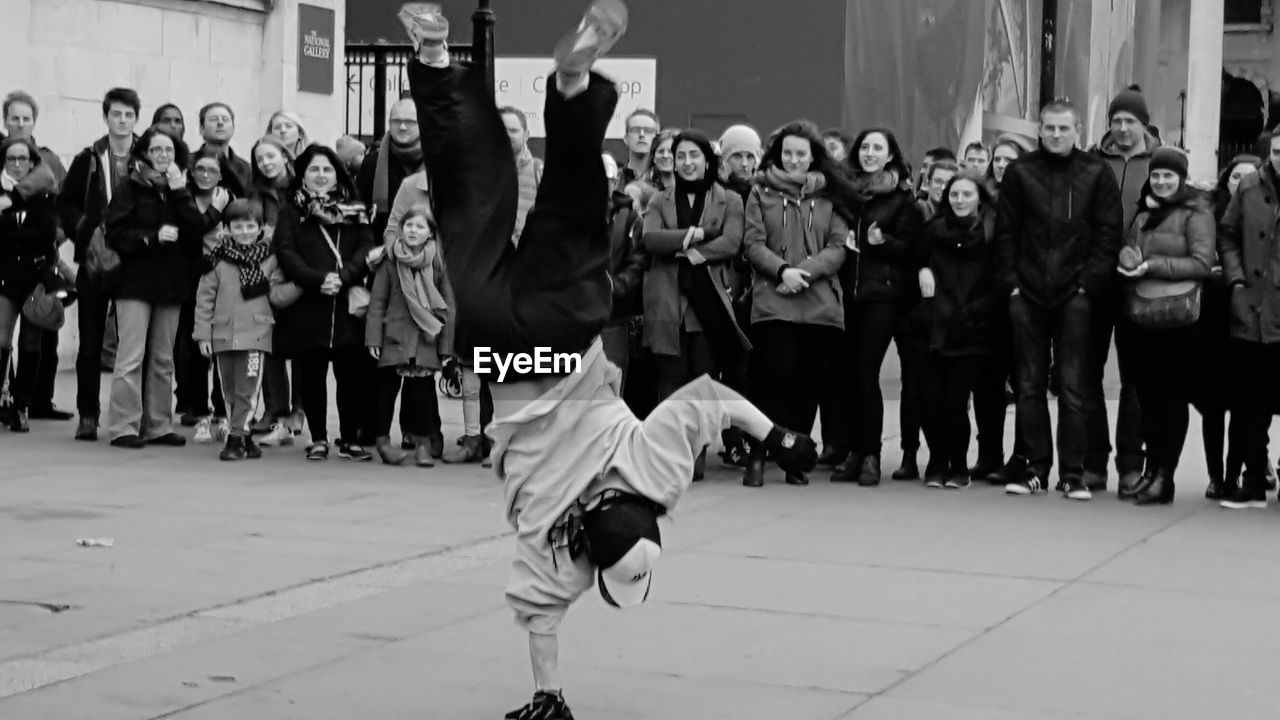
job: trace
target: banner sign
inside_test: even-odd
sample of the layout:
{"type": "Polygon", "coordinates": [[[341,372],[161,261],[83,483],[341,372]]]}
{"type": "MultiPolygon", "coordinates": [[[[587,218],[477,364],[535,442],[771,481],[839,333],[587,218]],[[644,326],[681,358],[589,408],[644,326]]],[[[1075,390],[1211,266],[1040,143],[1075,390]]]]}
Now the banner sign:
{"type": "MultiPolygon", "coordinates": [[[[554,60],[549,57],[495,57],[495,98],[498,106],[513,106],[524,112],[528,118],[530,137],[545,138],[545,127],[543,114],[549,77],[554,74],[554,60]]],[[[610,139],[622,139],[625,134],[625,118],[639,107],[656,111],[656,87],[657,61],[653,58],[605,58],[595,62],[594,71],[618,83],[619,101],[606,135],[610,139]]]]}
{"type": "Polygon", "coordinates": [[[333,10],[299,3],[298,8],[299,36],[298,75],[298,91],[332,95],[334,88],[335,15],[333,10]]]}

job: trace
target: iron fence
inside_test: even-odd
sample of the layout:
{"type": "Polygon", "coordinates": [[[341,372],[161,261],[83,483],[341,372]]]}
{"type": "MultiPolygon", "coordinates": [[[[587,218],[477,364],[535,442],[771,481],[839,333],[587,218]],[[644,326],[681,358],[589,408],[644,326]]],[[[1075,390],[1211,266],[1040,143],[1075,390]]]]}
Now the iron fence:
{"type": "MultiPolygon", "coordinates": [[[[408,93],[407,65],[413,54],[412,46],[405,44],[376,44],[372,45],[349,45],[345,48],[347,81],[346,104],[346,133],[367,143],[375,142],[385,135],[389,106],[408,93]]],[[[469,61],[473,58],[471,45],[449,45],[454,61],[469,61]]]]}

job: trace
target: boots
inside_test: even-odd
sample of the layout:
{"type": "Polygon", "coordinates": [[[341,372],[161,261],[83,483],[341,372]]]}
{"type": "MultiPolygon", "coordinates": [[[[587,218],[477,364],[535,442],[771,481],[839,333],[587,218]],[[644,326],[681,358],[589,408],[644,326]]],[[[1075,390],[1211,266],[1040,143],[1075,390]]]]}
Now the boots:
{"type": "MultiPolygon", "coordinates": [[[[253,439],[251,435],[244,436],[245,457],[248,459],[261,459],[263,454],[261,449],[253,439]]],[[[227,438],[231,437],[228,433],[227,438]]]]}
{"type": "Polygon", "coordinates": [[[435,463],[432,454],[430,439],[420,438],[416,440],[416,445],[414,449],[414,461],[417,466],[427,468],[434,467],[435,463]]]}
{"type": "Polygon", "coordinates": [[[830,480],[836,483],[842,483],[857,482],[865,456],[863,456],[855,452],[849,454],[843,463],[836,467],[830,480]]]}
{"type": "Polygon", "coordinates": [[[1145,494],[1151,486],[1155,483],[1157,472],[1154,468],[1148,467],[1144,472],[1137,483],[1127,497],[1124,495],[1119,496],[1123,499],[1135,499],[1145,494]]]}
{"type": "MultiPolygon", "coordinates": [[[[427,436],[426,441],[429,451],[429,457],[438,461],[443,457],[444,441],[442,433],[437,431],[427,436]]],[[[418,440],[419,444],[423,441],[418,440]]]]}
{"type": "Polygon", "coordinates": [[[1117,493],[1119,500],[1129,500],[1137,497],[1137,489],[1142,482],[1142,477],[1140,473],[1136,472],[1126,472],[1121,474],[1118,487],[1117,493]]]}
{"type": "Polygon", "coordinates": [[[481,462],[485,459],[482,437],[478,435],[472,436],[468,435],[463,437],[457,445],[443,453],[443,462],[450,464],[469,464],[481,462]]]}
{"type": "Polygon", "coordinates": [[[96,417],[93,418],[81,416],[79,420],[77,430],[75,436],[75,440],[96,442],[98,439],[98,421],[96,417]]]}
{"type": "Polygon", "coordinates": [[[817,465],[827,467],[834,467],[841,464],[849,455],[849,451],[834,445],[824,448],[818,459],[817,465]]]}
{"type": "Polygon", "coordinates": [[[409,454],[403,450],[392,446],[389,436],[382,436],[375,439],[375,443],[376,451],[384,464],[397,466],[403,464],[409,454]]]}
{"type": "MultiPolygon", "coordinates": [[[[865,487],[871,487],[878,486],[881,481],[881,469],[880,456],[878,455],[869,455],[864,459],[859,472],[857,481],[860,486],[865,487]]],[[[911,457],[913,467],[914,465],[914,453],[911,457]]],[[[915,474],[918,479],[919,472],[916,468],[915,474]]]]}
{"type": "Polygon", "coordinates": [[[746,487],[758,488],[764,486],[764,476],[767,454],[763,447],[757,446],[753,446],[743,477],[742,484],[746,487]]]}
{"type": "Polygon", "coordinates": [[[1229,498],[1237,489],[1234,483],[1230,483],[1223,478],[1217,478],[1211,477],[1205,492],[1206,499],[1215,500],[1221,500],[1229,498]]]}
{"type": "MultiPolygon", "coordinates": [[[[15,398],[9,417],[5,418],[5,423],[12,432],[19,433],[25,433],[29,432],[27,408],[19,405],[15,398]]],[[[9,363],[12,350],[3,348],[0,352],[0,387],[3,386],[5,377],[9,372],[9,363]]]]}
{"type": "Polygon", "coordinates": [[[984,480],[990,475],[1000,470],[1003,466],[1002,453],[997,451],[993,451],[983,452],[980,450],[977,463],[967,472],[973,481],[984,480]]]}
{"type": "Polygon", "coordinates": [[[1157,472],[1153,481],[1144,492],[1137,496],[1135,500],[1135,505],[1143,506],[1148,505],[1161,505],[1173,503],[1175,488],[1172,471],[1162,470],[1157,472]]]}
{"type": "Polygon", "coordinates": [[[892,479],[898,481],[912,481],[920,479],[920,474],[917,462],[917,449],[904,449],[901,467],[892,474],[892,479]]]}
{"type": "Polygon", "coordinates": [[[225,461],[237,461],[245,459],[247,457],[245,449],[245,438],[240,435],[231,435],[227,438],[225,446],[219,456],[220,460],[225,461]]]}

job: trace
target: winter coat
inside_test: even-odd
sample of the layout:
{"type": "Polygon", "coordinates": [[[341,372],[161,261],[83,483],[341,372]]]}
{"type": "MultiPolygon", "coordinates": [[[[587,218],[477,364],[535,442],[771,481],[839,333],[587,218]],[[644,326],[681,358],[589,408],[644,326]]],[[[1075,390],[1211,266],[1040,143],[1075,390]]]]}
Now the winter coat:
{"type": "Polygon", "coordinates": [[[0,213],[0,295],[18,305],[24,303],[40,282],[45,271],[57,261],[56,247],[58,231],[58,220],[53,197],[46,195],[25,201],[18,192],[8,193],[0,191],[0,197],[8,197],[14,202],[12,207],[0,213]]]}
{"type": "MultiPolygon", "coordinates": [[[[252,184],[252,167],[249,161],[238,156],[231,147],[227,146],[226,153],[219,158],[223,176],[222,183],[235,197],[241,197],[247,194],[252,184]]],[[[207,149],[207,145],[202,145],[199,149],[191,155],[193,168],[195,158],[202,157],[207,149]]]]}
{"type": "Polygon", "coordinates": [[[642,315],[641,292],[644,274],[649,265],[650,257],[638,246],[637,237],[639,228],[638,220],[631,197],[623,191],[616,191],[611,198],[609,225],[611,248],[610,275],[612,286],[612,309],[611,320],[616,321],[642,315]]]}
{"type": "Polygon", "coordinates": [[[849,252],[839,275],[842,286],[847,315],[851,310],[853,301],[890,301],[909,304],[917,295],[916,284],[909,265],[922,225],[921,217],[910,190],[897,189],[887,193],[876,195],[857,207],[856,240],[858,252],[849,252]],[[867,232],[874,223],[883,234],[884,242],[878,246],[867,243],[867,232]]]}
{"type": "MultiPolygon", "coordinates": [[[[671,188],[655,196],[644,216],[641,244],[651,257],[650,267],[644,277],[642,290],[644,314],[643,342],[655,355],[680,356],[680,335],[682,328],[690,332],[701,332],[701,326],[679,287],[678,268],[683,259],[676,256],[682,249],[687,230],[678,228],[675,188],[671,188]]],[[[713,184],[708,192],[700,225],[705,231],[704,240],[693,246],[706,260],[706,265],[721,292],[720,297],[729,316],[734,317],[729,295],[732,287],[731,277],[724,269],[741,251],[744,231],[744,211],[740,197],[718,184],[713,184]]],[[[745,348],[751,345],[739,328],[740,341],[745,348]]]]}
{"type": "MultiPolygon", "coordinates": [[[[391,219],[392,207],[372,207],[374,202],[373,197],[379,159],[382,155],[378,152],[370,152],[365,155],[356,177],[356,187],[361,199],[367,204],[374,213],[371,225],[374,238],[381,238],[392,225],[391,219]]],[[[387,165],[388,179],[388,189],[393,205],[399,190],[407,178],[414,177],[414,173],[409,173],[401,162],[392,155],[387,165]]],[[[388,136],[382,142],[392,142],[388,136]]]]}
{"type": "Polygon", "coordinates": [[[273,305],[283,304],[282,290],[286,282],[275,255],[268,255],[259,266],[272,287],[268,294],[249,299],[244,298],[241,290],[240,271],[235,264],[220,260],[200,279],[195,305],[193,339],[199,342],[210,342],[214,353],[234,351],[249,351],[272,352],[272,338],[275,322],[273,305]]]}
{"type": "Polygon", "coordinates": [[[429,340],[413,319],[403,292],[403,287],[395,261],[389,257],[381,262],[374,279],[371,300],[365,330],[365,347],[381,349],[378,367],[396,367],[409,364],[432,370],[440,370],[443,366],[443,357],[453,355],[453,337],[455,324],[454,298],[447,280],[441,255],[437,253],[432,267],[434,282],[449,309],[436,315],[445,325],[436,338],[429,340]]]}
{"type": "Polygon", "coordinates": [[[844,246],[848,233],[847,223],[834,211],[831,200],[820,196],[794,197],[763,182],[752,189],[746,206],[745,255],[755,271],[751,309],[751,324],[776,321],[844,328],[844,310],[840,280],[837,273],[845,262],[846,252],[844,246]],[[784,266],[809,272],[809,288],[796,295],[780,295],[777,290],[784,266]],[[805,225],[811,229],[812,244],[806,244],[805,225]]]}
{"type": "Polygon", "coordinates": [[[255,184],[250,187],[249,198],[261,204],[263,211],[263,225],[268,239],[274,239],[275,231],[279,224],[279,216],[282,205],[286,202],[285,198],[287,191],[270,186],[255,184]]]}
{"type": "Polygon", "coordinates": [[[282,206],[274,239],[276,255],[286,280],[294,283],[303,291],[301,296],[292,306],[279,310],[273,342],[276,354],[289,358],[301,357],[311,353],[343,348],[364,346],[364,322],[349,313],[348,290],[363,281],[368,272],[367,256],[374,247],[370,226],[349,224],[325,226],[339,249],[340,263],[321,230],[320,224],[314,219],[301,220],[298,209],[290,203],[282,206]],[[339,273],[343,287],[336,296],[324,295],[320,290],[328,273],[339,273]]]}
{"type": "Polygon", "coordinates": [[[1231,338],[1265,344],[1280,343],[1280,244],[1277,229],[1280,219],[1276,211],[1280,199],[1274,170],[1268,165],[1261,172],[1247,176],[1241,182],[1218,228],[1218,246],[1226,282],[1232,287],[1230,300],[1231,314],[1231,338]]]}
{"type": "Polygon", "coordinates": [[[1003,308],[1001,291],[998,285],[994,242],[995,212],[985,212],[978,226],[971,229],[958,227],[959,220],[944,212],[929,222],[923,231],[919,250],[922,267],[928,268],[934,276],[935,289],[932,297],[922,298],[906,319],[906,331],[900,336],[907,345],[924,352],[948,357],[984,354],[993,351],[1000,312],[1003,308]]]}
{"type": "Polygon", "coordinates": [[[1123,232],[1123,214],[1116,176],[1101,158],[1075,149],[1068,156],[1054,156],[1041,148],[1008,166],[1001,184],[996,231],[996,243],[1001,283],[1009,290],[1018,289],[1024,298],[1043,307],[1058,307],[1080,291],[1096,301],[1104,296],[1113,283],[1123,232]]]}
{"type": "Polygon", "coordinates": [[[1106,162],[1112,169],[1119,185],[1123,212],[1123,228],[1129,228],[1138,212],[1138,203],[1142,189],[1150,176],[1150,161],[1154,150],[1162,146],[1161,141],[1148,131],[1145,135],[1145,150],[1127,159],[1116,146],[1112,133],[1108,132],[1095,147],[1092,152],[1106,162]]]}
{"type": "Polygon", "coordinates": [[[111,280],[114,298],[143,301],[155,305],[180,305],[192,299],[195,286],[192,276],[198,270],[202,246],[203,218],[187,188],[157,188],[144,179],[140,172],[136,172],[118,186],[106,213],[106,243],[120,255],[121,263],[111,280]],[[163,225],[175,225],[180,232],[176,242],[159,242],[158,232],[163,225]]]}
{"type": "MultiPolygon", "coordinates": [[[[115,194],[116,188],[110,186],[110,149],[108,136],[104,136],[81,152],[74,158],[58,196],[58,211],[65,234],[74,244],[75,251],[74,258],[77,263],[83,262],[86,249],[95,229],[104,222],[108,207],[115,194]]],[[[134,161],[129,159],[130,174],[134,169],[134,161]]],[[[122,178],[118,184],[123,185],[128,178],[122,178]]]]}
{"type": "MultiPolygon", "coordinates": [[[[1125,243],[1138,248],[1149,269],[1144,278],[1164,280],[1208,280],[1216,261],[1216,229],[1211,209],[1207,201],[1198,194],[1186,199],[1154,228],[1150,230],[1142,229],[1150,216],[1150,210],[1143,209],[1136,216],[1125,243]]],[[[1140,279],[1124,279],[1131,284],[1140,279]]]]}

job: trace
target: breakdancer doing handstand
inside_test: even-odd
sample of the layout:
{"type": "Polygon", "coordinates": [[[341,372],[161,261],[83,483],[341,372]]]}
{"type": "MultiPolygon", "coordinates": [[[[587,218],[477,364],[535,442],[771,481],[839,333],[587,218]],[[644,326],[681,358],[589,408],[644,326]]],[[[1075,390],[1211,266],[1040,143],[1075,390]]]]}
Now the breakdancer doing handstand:
{"type": "MultiPolygon", "coordinates": [[[[815,443],[807,436],[779,427],[744,397],[703,375],[676,392],[641,422],[619,396],[619,369],[605,358],[599,336],[611,314],[610,245],[606,224],[609,192],[600,153],[619,96],[614,84],[590,68],[625,32],[628,11],[620,0],[594,0],[581,23],[555,48],[555,74],[548,78],[545,103],[546,155],[542,182],[518,245],[511,242],[518,201],[517,175],[505,129],[492,95],[475,66],[451,62],[446,45],[448,25],[437,4],[406,4],[400,16],[415,44],[416,58],[408,68],[448,278],[456,299],[460,356],[482,349],[494,357],[532,356],[539,351],[578,355],[581,366],[552,376],[521,372],[519,363],[503,378],[489,377],[496,412],[489,428],[495,470],[504,481],[507,517],[516,532],[516,555],[505,592],[518,624],[528,632],[535,687],[533,701],[505,717],[515,720],[573,720],[557,678],[559,625],[570,605],[597,581],[606,603],[625,608],[645,601],[661,546],[657,518],[674,507],[691,482],[696,457],[727,427],[735,427],[760,440],[784,469],[810,470],[816,461],[815,443]]],[[[715,239],[704,230],[704,238],[689,232],[686,248],[715,239]]]]}

